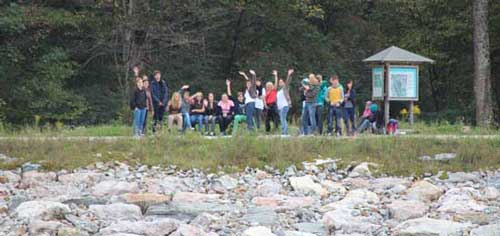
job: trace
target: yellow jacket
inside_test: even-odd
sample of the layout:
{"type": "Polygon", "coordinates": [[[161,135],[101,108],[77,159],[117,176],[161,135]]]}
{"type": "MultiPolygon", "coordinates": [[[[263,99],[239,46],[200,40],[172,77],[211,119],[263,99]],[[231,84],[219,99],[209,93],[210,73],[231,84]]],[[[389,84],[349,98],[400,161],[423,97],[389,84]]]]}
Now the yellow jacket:
{"type": "Polygon", "coordinates": [[[328,100],[330,104],[339,104],[339,105],[343,102],[344,98],[344,92],[342,87],[340,86],[335,87],[330,86],[328,89],[327,96],[327,100],[328,100]]]}

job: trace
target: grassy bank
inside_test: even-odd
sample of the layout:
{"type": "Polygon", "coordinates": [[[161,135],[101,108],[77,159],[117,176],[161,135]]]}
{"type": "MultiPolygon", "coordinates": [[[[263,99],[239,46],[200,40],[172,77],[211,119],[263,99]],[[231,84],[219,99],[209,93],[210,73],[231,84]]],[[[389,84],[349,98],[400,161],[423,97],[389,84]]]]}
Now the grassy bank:
{"type": "Polygon", "coordinates": [[[427,172],[435,173],[440,170],[457,171],[468,171],[482,169],[500,169],[500,138],[488,139],[454,139],[450,140],[406,137],[367,139],[360,138],[352,139],[332,139],[312,137],[304,138],[270,138],[246,136],[218,139],[206,139],[194,134],[189,134],[184,136],[164,135],[155,138],[133,139],[120,139],[111,141],[53,140],[0,140],[0,152],[19,159],[16,163],[0,164],[0,168],[14,168],[28,161],[42,163],[45,168],[53,170],[83,167],[98,161],[106,162],[111,160],[126,161],[132,164],[137,163],[152,165],[175,165],[182,169],[193,168],[208,169],[215,172],[220,168],[226,171],[236,171],[248,166],[261,168],[266,165],[285,168],[291,165],[318,158],[342,158],[340,165],[344,166],[354,162],[368,161],[380,164],[379,172],[397,175],[421,174],[427,172]],[[425,162],[418,160],[419,156],[450,152],[458,154],[457,158],[447,162],[425,162]]]}

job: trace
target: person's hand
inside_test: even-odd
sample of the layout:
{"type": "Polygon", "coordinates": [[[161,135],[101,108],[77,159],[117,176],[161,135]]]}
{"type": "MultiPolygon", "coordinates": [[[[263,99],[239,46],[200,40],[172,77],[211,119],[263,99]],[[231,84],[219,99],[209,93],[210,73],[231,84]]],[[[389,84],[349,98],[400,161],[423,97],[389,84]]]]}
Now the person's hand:
{"type": "Polygon", "coordinates": [[[277,76],[278,74],[277,70],[273,70],[272,73],[272,75],[277,76]]]}
{"type": "Polygon", "coordinates": [[[289,76],[294,73],[294,69],[288,69],[288,76],[289,76]]]}
{"type": "Polygon", "coordinates": [[[184,90],[189,88],[189,85],[183,85],[181,89],[183,89],[184,90]]]}
{"type": "Polygon", "coordinates": [[[253,75],[257,75],[256,74],[254,70],[249,70],[249,73],[253,75]]]}
{"type": "Polygon", "coordinates": [[[226,85],[229,86],[231,85],[231,81],[228,79],[226,79],[226,85]]]}
{"type": "Polygon", "coordinates": [[[246,76],[245,72],[239,71],[238,73],[243,76],[246,76]]]}

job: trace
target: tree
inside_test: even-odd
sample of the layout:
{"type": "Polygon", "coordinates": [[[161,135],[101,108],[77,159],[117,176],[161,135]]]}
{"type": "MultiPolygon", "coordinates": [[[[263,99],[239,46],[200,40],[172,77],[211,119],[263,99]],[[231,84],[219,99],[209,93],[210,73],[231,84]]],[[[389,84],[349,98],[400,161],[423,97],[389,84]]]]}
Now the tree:
{"type": "Polygon", "coordinates": [[[474,28],[473,32],[474,56],[474,87],[476,111],[476,122],[478,126],[488,127],[492,124],[493,118],[493,108],[491,86],[491,76],[490,53],[489,39],[488,20],[488,0],[473,0],[473,22],[474,28]]]}

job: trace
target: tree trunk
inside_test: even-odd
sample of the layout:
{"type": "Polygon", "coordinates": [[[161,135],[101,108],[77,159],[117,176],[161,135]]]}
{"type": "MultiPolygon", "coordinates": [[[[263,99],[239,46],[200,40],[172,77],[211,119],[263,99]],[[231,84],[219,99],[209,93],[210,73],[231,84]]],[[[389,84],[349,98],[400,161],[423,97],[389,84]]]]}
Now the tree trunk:
{"type": "Polygon", "coordinates": [[[479,126],[486,127],[492,125],[493,117],[493,109],[491,89],[491,76],[490,53],[488,26],[488,0],[473,0],[473,26],[474,30],[473,34],[474,54],[474,88],[476,111],[476,124],[479,126]]]}

